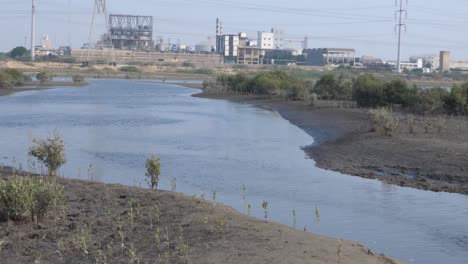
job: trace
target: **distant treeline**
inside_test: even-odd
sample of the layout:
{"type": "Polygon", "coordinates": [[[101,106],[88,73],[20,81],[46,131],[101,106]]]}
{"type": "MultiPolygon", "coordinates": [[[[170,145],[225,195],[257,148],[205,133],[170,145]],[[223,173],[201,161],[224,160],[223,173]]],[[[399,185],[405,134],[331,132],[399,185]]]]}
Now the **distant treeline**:
{"type": "Polygon", "coordinates": [[[255,94],[280,96],[290,100],[298,100],[314,102],[314,100],[343,100],[356,102],[357,106],[373,108],[380,107],[398,107],[411,112],[422,114],[437,114],[464,115],[468,114],[468,83],[453,86],[450,90],[440,88],[424,89],[409,85],[405,80],[399,79],[388,81],[381,80],[370,74],[365,74],[346,81],[341,74],[337,77],[333,74],[325,74],[315,83],[294,76],[282,71],[261,72],[252,76],[241,73],[234,75],[220,75],[215,82],[204,82],[205,89],[220,92],[226,92],[240,94],[255,94]]]}

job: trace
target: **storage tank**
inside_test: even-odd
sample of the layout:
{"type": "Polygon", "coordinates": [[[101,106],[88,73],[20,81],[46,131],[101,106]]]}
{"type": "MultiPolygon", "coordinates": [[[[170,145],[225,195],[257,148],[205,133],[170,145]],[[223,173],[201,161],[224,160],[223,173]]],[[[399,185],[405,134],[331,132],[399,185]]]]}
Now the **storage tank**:
{"type": "Polygon", "coordinates": [[[203,41],[199,43],[195,46],[195,51],[201,53],[208,53],[212,52],[213,46],[213,44],[208,41],[203,41]]]}

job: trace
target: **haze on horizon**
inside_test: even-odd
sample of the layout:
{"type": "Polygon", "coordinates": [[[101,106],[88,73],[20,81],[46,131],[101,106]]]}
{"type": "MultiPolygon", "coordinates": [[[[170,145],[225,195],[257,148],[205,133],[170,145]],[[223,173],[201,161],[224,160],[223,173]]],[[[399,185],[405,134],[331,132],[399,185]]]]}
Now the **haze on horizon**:
{"type": "MultiPolygon", "coordinates": [[[[268,31],[272,28],[284,30],[288,39],[309,38],[309,48],[333,47],[348,48],[356,48],[358,56],[369,55],[386,59],[395,59],[397,36],[395,32],[395,12],[396,8],[394,0],[375,1],[371,0],[358,0],[354,1],[334,0],[315,2],[303,0],[292,0],[280,3],[266,0],[258,0],[253,3],[247,0],[229,1],[203,0],[198,1],[184,0],[144,0],[134,1],[115,0],[107,2],[108,12],[115,14],[150,15],[155,17],[155,35],[164,39],[180,40],[182,44],[193,45],[215,35],[215,20],[218,16],[223,21],[224,33],[247,32],[250,38],[255,39],[257,31],[268,31]]],[[[437,55],[441,49],[451,51],[453,60],[468,60],[468,36],[466,29],[468,22],[468,1],[458,0],[437,1],[433,0],[409,0],[408,7],[407,32],[403,34],[402,59],[406,60],[413,55],[437,55]]],[[[37,0],[37,15],[36,44],[43,34],[48,34],[55,47],[71,44],[75,48],[80,48],[88,39],[91,17],[94,4],[94,0],[37,0]]],[[[29,47],[31,0],[2,0],[0,11],[0,33],[3,37],[0,43],[0,51],[8,51],[17,46],[25,45],[29,47]]],[[[102,16],[98,21],[99,32],[104,33],[104,20],[102,16]]]]}

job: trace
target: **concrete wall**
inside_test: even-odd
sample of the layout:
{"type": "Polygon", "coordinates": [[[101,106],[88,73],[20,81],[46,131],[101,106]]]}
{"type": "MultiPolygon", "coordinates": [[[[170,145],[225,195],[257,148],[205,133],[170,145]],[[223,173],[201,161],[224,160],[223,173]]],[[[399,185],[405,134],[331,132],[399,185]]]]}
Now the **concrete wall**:
{"type": "MultiPolygon", "coordinates": [[[[122,64],[130,62],[164,63],[178,63],[189,62],[198,65],[202,65],[213,66],[223,64],[223,56],[216,54],[198,54],[172,53],[150,52],[134,52],[132,51],[114,50],[115,61],[122,64]]],[[[112,50],[90,50],[90,61],[112,61],[112,50]]],[[[84,49],[72,49],[71,56],[79,61],[86,61],[88,57],[88,50],[84,49]]]]}

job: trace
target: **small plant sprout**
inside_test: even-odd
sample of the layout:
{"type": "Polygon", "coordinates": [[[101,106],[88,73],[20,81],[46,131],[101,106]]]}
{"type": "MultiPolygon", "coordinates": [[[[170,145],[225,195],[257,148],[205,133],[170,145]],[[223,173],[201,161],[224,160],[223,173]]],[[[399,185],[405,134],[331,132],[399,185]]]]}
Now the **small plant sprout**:
{"type": "Polygon", "coordinates": [[[91,243],[91,230],[90,226],[86,225],[80,227],[79,232],[77,239],[81,250],[82,250],[85,255],[88,255],[89,253],[88,251],[90,243],[91,243]]]}
{"type": "Polygon", "coordinates": [[[158,205],[155,205],[154,208],[155,208],[156,216],[157,221],[160,222],[160,217],[161,213],[160,209],[158,205]]]}
{"type": "Polygon", "coordinates": [[[111,209],[109,207],[106,211],[106,219],[108,224],[110,224],[112,219],[111,217],[112,215],[111,209]]]}
{"type": "Polygon", "coordinates": [[[268,216],[268,202],[264,200],[262,203],[262,207],[264,210],[264,215],[265,221],[267,220],[268,216]]]}
{"type": "Polygon", "coordinates": [[[214,192],[213,190],[212,197],[214,203],[214,207],[216,207],[216,198],[217,194],[215,190],[214,192]]]}
{"type": "Polygon", "coordinates": [[[342,262],[341,261],[342,253],[342,241],[340,238],[338,241],[337,253],[338,259],[338,263],[342,262]]]}
{"type": "Polygon", "coordinates": [[[134,218],[133,205],[134,203],[132,197],[129,202],[130,207],[129,218],[130,216],[131,228],[132,230],[134,226],[134,218]]]}
{"type": "Polygon", "coordinates": [[[137,251],[134,245],[135,244],[131,244],[130,249],[129,247],[128,252],[129,262],[130,264],[139,263],[138,257],[137,255],[137,251]]]}
{"type": "Polygon", "coordinates": [[[409,115],[408,114],[406,122],[407,121],[408,132],[411,134],[416,135],[416,120],[414,116],[415,115],[409,115]]]}
{"type": "Polygon", "coordinates": [[[241,190],[241,193],[242,201],[245,202],[246,196],[246,187],[243,183],[241,190]]]}
{"type": "Polygon", "coordinates": [[[62,137],[58,132],[59,131],[54,131],[51,136],[45,139],[33,139],[33,146],[29,150],[29,156],[35,157],[37,160],[47,168],[49,176],[56,176],[59,168],[63,166],[66,162],[65,155],[65,146],[64,141],[62,137]]]}
{"type": "Polygon", "coordinates": [[[293,228],[296,229],[296,219],[297,221],[296,210],[294,209],[292,210],[293,224],[293,228]]]}
{"type": "Polygon", "coordinates": [[[140,217],[141,209],[141,205],[138,201],[136,209],[137,217],[140,217]]]}
{"type": "Polygon", "coordinates": [[[90,163],[88,167],[88,171],[87,169],[88,175],[88,180],[91,181],[95,181],[95,175],[94,177],[95,171],[93,164],[94,163],[90,163]]]}
{"type": "Polygon", "coordinates": [[[315,219],[316,225],[319,225],[320,221],[320,213],[318,208],[316,205],[315,210],[315,219]]]}
{"type": "Polygon", "coordinates": [[[155,240],[157,248],[159,248],[161,244],[161,235],[160,230],[161,229],[157,228],[155,234],[154,233],[155,239],[155,240]]]}
{"type": "Polygon", "coordinates": [[[166,225],[165,230],[165,242],[166,240],[165,244],[167,245],[167,249],[165,253],[165,263],[169,264],[170,262],[169,263],[170,257],[170,249],[171,251],[170,245],[170,241],[168,228],[166,225]]]}
{"type": "Polygon", "coordinates": [[[203,220],[203,222],[206,226],[208,223],[208,218],[206,215],[203,220]]]}
{"type": "Polygon", "coordinates": [[[188,263],[187,254],[188,256],[189,247],[188,243],[184,238],[183,234],[183,230],[182,226],[179,226],[179,232],[178,243],[178,247],[182,260],[182,261],[184,264],[188,263]]]}
{"type": "Polygon", "coordinates": [[[175,178],[174,177],[171,181],[171,188],[172,192],[176,192],[177,186],[177,179],[175,178]]]}
{"type": "Polygon", "coordinates": [[[158,184],[160,176],[160,158],[156,156],[153,156],[146,160],[146,167],[147,171],[145,175],[146,176],[146,180],[148,184],[151,189],[157,189],[158,184]]]}

